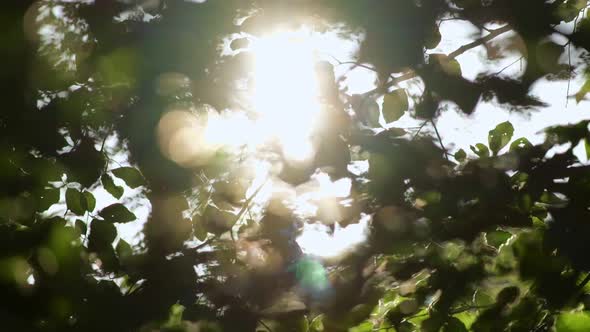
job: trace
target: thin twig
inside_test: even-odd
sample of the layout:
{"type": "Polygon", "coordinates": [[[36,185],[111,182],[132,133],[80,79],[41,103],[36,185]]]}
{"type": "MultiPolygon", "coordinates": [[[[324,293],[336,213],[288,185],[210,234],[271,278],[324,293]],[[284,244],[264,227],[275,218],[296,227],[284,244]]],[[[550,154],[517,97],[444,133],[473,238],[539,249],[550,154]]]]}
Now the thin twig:
{"type": "Polygon", "coordinates": [[[430,121],[433,126],[435,130],[436,135],[439,141],[441,147],[443,151],[445,158],[447,161],[449,160],[446,149],[444,146],[442,139],[435,123],[432,119],[430,121]]]}
{"type": "Polygon", "coordinates": [[[486,43],[491,40],[500,35],[513,29],[508,25],[503,26],[497,29],[491,30],[491,32],[485,36],[477,39],[470,43],[464,45],[460,47],[454,51],[448,54],[448,58],[453,59],[471,49],[486,43]]]}
{"type": "Polygon", "coordinates": [[[510,67],[523,59],[523,56],[521,56],[513,62],[503,68],[497,72],[492,75],[495,76],[496,76],[500,74],[510,67]]]}
{"type": "Polygon", "coordinates": [[[272,332],[272,329],[265,323],[261,320],[259,320],[259,323],[264,327],[270,332],[272,332]]]}
{"type": "MultiPolygon", "coordinates": [[[[463,45],[447,55],[447,57],[449,60],[453,59],[471,49],[486,43],[498,36],[504,33],[513,30],[508,24],[504,26],[490,31],[490,33],[483,37],[477,39],[470,43],[463,45]]],[[[389,87],[397,85],[400,83],[411,79],[417,77],[416,71],[410,71],[395,78],[376,88],[364,93],[364,95],[371,95],[382,91],[386,91],[389,87]]]]}
{"type": "MultiPolygon", "coordinates": [[[[269,178],[267,177],[265,180],[256,190],[249,198],[247,198],[237,216],[233,224],[234,226],[239,221],[245,212],[249,210],[250,205],[253,200],[261,190],[266,184],[269,178]]],[[[236,241],[235,237],[233,233],[233,225],[230,230],[230,234],[231,238],[234,242],[236,241]]]]}
{"type": "Polygon", "coordinates": [[[577,287],[578,289],[578,291],[580,291],[585,287],[588,282],[590,282],[590,274],[589,272],[586,276],[580,283],[577,287]]]}
{"type": "Polygon", "coordinates": [[[413,135],[412,140],[414,140],[419,134],[422,129],[429,121],[427,120],[423,122],[418,128],[417,132],[413,135]]]}

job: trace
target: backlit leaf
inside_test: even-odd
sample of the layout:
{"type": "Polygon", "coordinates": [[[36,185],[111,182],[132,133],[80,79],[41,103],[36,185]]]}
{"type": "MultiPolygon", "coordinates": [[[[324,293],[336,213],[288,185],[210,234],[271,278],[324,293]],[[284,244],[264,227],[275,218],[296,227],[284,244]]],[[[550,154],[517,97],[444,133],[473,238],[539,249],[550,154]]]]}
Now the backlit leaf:
{"type": "Polygon", "coordinates": [[[466,158],[466,153],[463,149],[459,149],[454,155],[454,158],[459,162],[463,162],[466,158]]]}
{"type": "Polygon", "coordinates": [[[405,89],[397,89],[385,95],[384,98],[382,111],[384,119],[388,123],[396,121],[403,116],[404,112],[408,109],[408,98],[405,89]]]}
{"type": "Polygon", "coordinates": [[[532,147],[532,145],[528,139],[524,137],[521,137],[512,142],[509,149],[512,153],[512,151],[516,151],[520,149],[526,149],[532,147]]]}
{"type": "Polygon", "coordinates": [[[590,326],[590,313],[587,311],[583,311],[581,312],[565,312],[560,314],[557,318],[555,325],[555,332],[586,332],[590,326]]]}
{"type": "Polygon", "coordinates": [[[494,129],[489,131],[488,136],[488,142],[491,152],[492,150],[493,155],[497,155],[500,150],[509,143],[512,138],[514,131],[513,125],[508,121],[506,121],[497,125],[494,129]]]}
{"type": "Polygon", "coordinates": [[[470,149],[477,155],[481,158],[488,157],[490,156],[490,152],[487,146],[481,143],[478,143],[474,146],[470,146],[470,149]]]}

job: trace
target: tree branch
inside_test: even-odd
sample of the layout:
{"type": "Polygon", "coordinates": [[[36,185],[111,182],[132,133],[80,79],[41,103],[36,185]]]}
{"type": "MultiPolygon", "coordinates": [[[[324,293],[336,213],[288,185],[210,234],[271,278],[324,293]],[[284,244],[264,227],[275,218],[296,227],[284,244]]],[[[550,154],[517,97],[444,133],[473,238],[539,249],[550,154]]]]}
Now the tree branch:
{"type": "MultiPolygon", "coordinates": [[[[469,50],[486,43],[498,36],[513,29],[508,25],[504,26],[490,31],[490,33],[483,37],[477,39],[470,43],[463,45],[447,55],[448,59],[453,59],[469,50]]],[[[387,82],[385,84],[367,92],[363,94],[367,96],[383,91],[386,91],[389,87],[397,85],[402,82],[417,77],[416,71],[410,71],[387,82]]]]}
{"type": "Polygon", "coordinates": [[[485,36],[477,39],[470,43],[464,45],[460,47],[454,51],[448,54],[448,58],[453,59],[471,49],[486,43],[498,36],[502,34],[511,30],[512,28],[508,25],[503,26],[497,29],[491,30],[491,32],[485,36]]]}

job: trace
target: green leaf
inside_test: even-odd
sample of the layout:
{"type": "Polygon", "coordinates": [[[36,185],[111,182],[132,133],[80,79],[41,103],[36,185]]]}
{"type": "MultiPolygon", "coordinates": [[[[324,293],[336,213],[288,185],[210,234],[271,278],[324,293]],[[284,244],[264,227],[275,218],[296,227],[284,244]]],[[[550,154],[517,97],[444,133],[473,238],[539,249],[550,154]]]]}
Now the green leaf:
{"type": "Polygon", "coordinates": [[[68,188],[66,191],[66,203],[69,210],[77,215],[84,215],[87,209],[86,199],[79,190],[72,188],[68,188]]]}
{"type": "Polygon", "coordinates": [[[494,304],[495,302],[494,298],[489,295],[486,293],[480,290],[476,290],[473,295],[473,301],[474,305],[481,307],[484,306],[488,306],[494,304]]]}
{"type": "Polygon", "coordinates": [[[459,149],[454,155],[454,158],[459,162],[463,162],[466,158],[466,153],[463,149],[459,149]]]}
{"type": "Polygon", "coordinates": [[[122,239],[120,239],[117,244],[116,248],[116,252],[120,260],[121,259],[125,259],[131,256],[132,256],[133,251],[131,247],[127,242],[122,239]]]}
{"type": "Polygon", "coordinates": [[[81,235],[86,235],[87,231],[87,226],[85,222],[79,219],[78,218],[75,222],[75,228],[77,228],[80,232],[81,235]]]}
{"type": "Polygon", "coordinates": [[[54,204],[58,203],[60,198],[60,189],[58,188],[52,188],[50,189],[46,189],[42,191],[39,197],[39,200],[38,211],[44,211],[48,209],[54,204]]]}
{"type": "Polygon", "coordinates": [[[136,216],[131,212],[123,205],[119,203],[115,203],[104,208],[98,214],[105,219],[103,220],[113,223],[126,223],[135,220],[136,216]]]}
{"type": "Polygon", "coordinates": [[[130,167],[121,167],[116,169],[112,170],[112,173],[117,177],[123,180],[130,188],[134,189],[140,186],[145,184],[144,179],[140,172],[136,168],[130,167]]]}
{"type": "Polygon", "coordinates": [[[468,331],[465,325],[462,321],[455,317],[450,317],[448,321],[445,324],[442,329],[442,332],[466,332],[468,331]]]}
{"type": "Polygon", "coordinates": [[[101,181],[106,191],[108,192],[114,197],[118,199],[122,196],[124,191],[123,187],[115,185],[115,184],[111,176],[106,173],[101,176],[101,181]]]}
{"type": "Polygon", "coordinates": [[[578,103],[584,99],[586,95],[590,92],[590,80],[589,78],[575,95],[576,102],[578,103]]]}
{"type": "Polygon", "coordinates": [[[488,138],[488,143],[493,155],[497,155],[500,150],[509,143],[512,138],[514,131],[513,125],[508,121],[506,121],[497,125],[494,129],[489,131],[488,138]]]}
{"type": "Polygon", "coordinates": [[[587,159],[590,160],[590,139],[586,138],[584,141],[585,148],[586,154],[587,159]]]}
{"type": "Polygon", "coordinates": [[[509,151],[516,151],[522,149],[526,149],[532,147],[532,145],[528,139],[524,137],[521,137],[512,142],[510,146],[509,151]]]}
{"type": "Polygon", "coordinates": [[[204,225],[203,224],[202,219],[199,215],[195,215],[192,219],[193,230],[195,236],[198,240],[203,241],[206,239],[208,234],[206,229],[204,225]]]}
{"type": "Polygon", "coordinates": [[[564,312],[558,316],[555,325],[555,332],[585,332],[589,330],[590,324],[590,315],[588,311],[583,311],[581,312],[564,312]]]}
{"type": "Polygon", "coordinates": [[[324,331],[323,319],[323,315],[319,315],[313,318],[309,327],[310,332],[320,332],[324,331]]]}
{"type": "Polygon", "coordinates": [[[382,111],[384,119],[388,123],[396,121],[403,116],[404,112],[408,109],[408,97],[405,89],[397,89],[385,95],[384,98],[382,111]]]}
{"type": "Polygon", "coordinates": [[[511,233],[505,231],[497,230],[498,231],[494,231],[486,233],[486,240],[488,244],[496,248],[498,248],[508,240],[512,235],[511,233]]]}
{"type": "Polygon", "coordinates": [[[473,311],[465,311],[460,313],[459,313],[454,316],[455,317],[461,321],[468,330],[477,318],[477,314],[473,311]]]}
{"type": "Polygon", "coordinates": [[[440,42],[442,37],[438,26],[435,26],[428,34],[425,40],[425,42],[424,46],[428,49],[434,49],[440,42]]]}
{"type": "Polygon", "coordinates": [[[113,224],[102,220],[93,219],[90,224],[90,233],[88,237],[88,246],[89,250],[94,251],[100,251],[111,246],[117,235],[117,230],[113,224]]]}
{"type": "Polygon", "coordinates": [[[490,153],[490,152],[487,146],[481,143],[478,143],[474,146],[470,146],[470,149],[477,155],[481,158],[488,157],[489,157],[490,153]]]}
{"type": "Polygon", "coordinates": [[[91,213],[94,209],[96,205],[96,200],[92,193],[88,192],[89,191],[85,191],[82,193],[86,202],[87,211],[91,213]]]}
{"type": "Polygon", "coordinates": [[[441,70],[448,75],[453,76],[458,76],[458,77],[462,76],[462,72],[460,64],[457,60],[453,58],[449,58],[446,54],[435,53],[429,55],[430,59],[430,63],[437,63],[440,70],[441,70]]]}
{"type": "Polygon", "coordinates": [[[364,322],[354,327],[349,328],[348,332],[372,332],[373,330],[373,324],[370,322],[364,322]]]}

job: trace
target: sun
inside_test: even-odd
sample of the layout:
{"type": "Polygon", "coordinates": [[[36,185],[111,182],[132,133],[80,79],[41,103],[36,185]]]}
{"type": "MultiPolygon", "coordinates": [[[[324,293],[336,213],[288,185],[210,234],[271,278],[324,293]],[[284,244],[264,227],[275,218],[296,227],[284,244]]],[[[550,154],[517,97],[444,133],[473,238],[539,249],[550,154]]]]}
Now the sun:
{"type": "Polygon", "coordinates": [[[220,148],[239,155],[243,165],[255,173],[245,196],[257,195],[253,201],[256,206],[248,211],[260,214],[266,209],[271,209],[271,196],[283,195],[291,200],[288,208],[296,215],[310,222],[303,227],[297,241],[304,252],[312,255],[324,257],[336,257],[365,240],[366,219],[358,224],[342,227],[335,225],[333,233],[327,225],[342,219],[343,202],[350,199],[351,179],[345,178],[333,182],[327,174],[317,170],[306,183],[296,186],[289,185],[278,178],[278,171],[285,163],[310,164],[317,157],[314,145],[314,135],[322,130],[323,108],[316,64],[327,60],[321,56],[326,49],[325,38],[310,29],[304,27],[299,29],[275,31],[258,37],[250,36],[250,45],[244,51],[252,53],[254,60],[251,70],[251,85],[247,98],[249,106],[241,110],[216,110],[211,107],[206,107],[195,112],[175,110],[166,113],[158,127],[159,142],[162,150],[169,158],[181,165],[189,167],[206,165],[220,148]],[[269,158],[269,147],[274,156],[269,158]],[[280,155],[277,161],[276,152],[280,155]]]}
{"type": "Polygon", "coordinates": [[[317,120],[321,107],[318,96],[319,91],[317,79],[314,69],[317,51],[312,41],[312,32],[307,29],[303,28],[295,31],[279,31],[253,40],[251,48],[255,58],[254,71],[254,90],[252,96],[252,100],[255,111],[259,116],[257,128],[279,142],[287,159],[300,160],[311,158],[314,152],[311,142],[311,135],[317,124],[317,120]]]}

